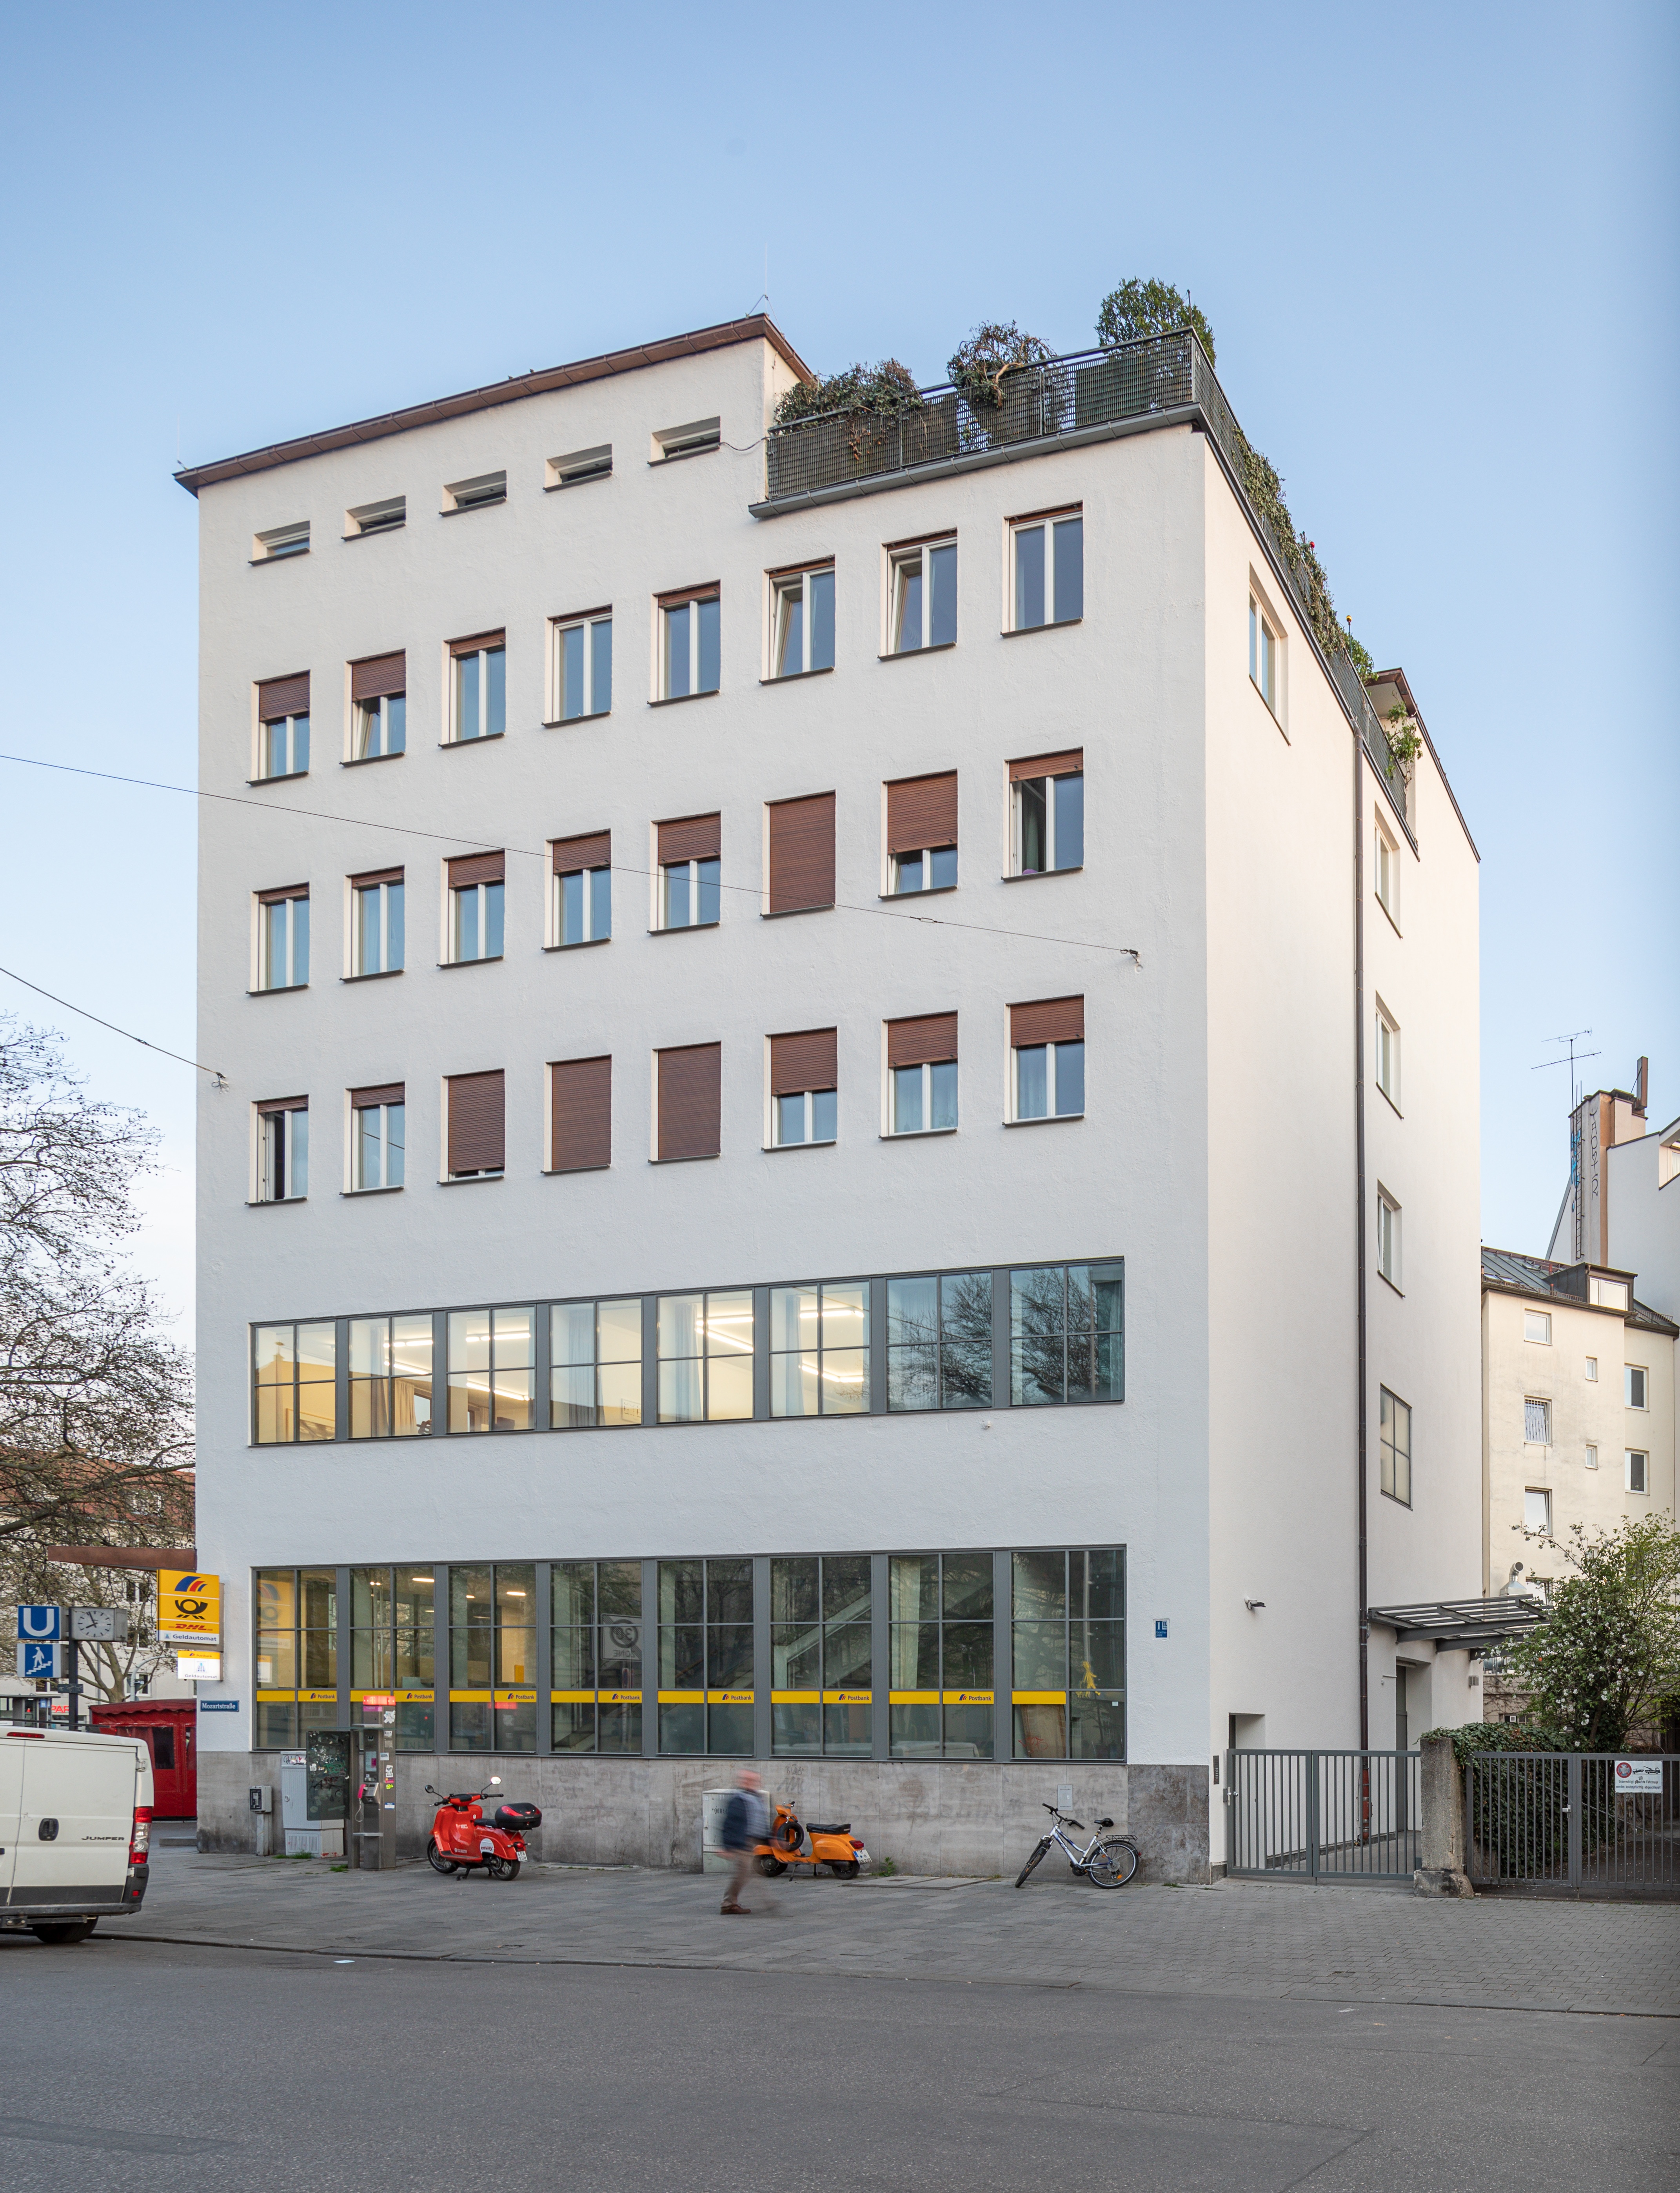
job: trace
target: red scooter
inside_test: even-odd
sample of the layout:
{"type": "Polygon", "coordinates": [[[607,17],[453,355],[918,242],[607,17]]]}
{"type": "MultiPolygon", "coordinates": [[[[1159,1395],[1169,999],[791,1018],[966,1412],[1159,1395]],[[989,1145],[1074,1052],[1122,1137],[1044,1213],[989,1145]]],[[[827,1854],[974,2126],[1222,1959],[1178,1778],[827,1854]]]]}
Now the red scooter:
{"type": "Polygon", "coordinates": [[[491,1821],[484,1821],[480,1801],[500,1792],[500,1777],[492,1776],[489,1787],[483,1791],[443,1794],[426,1784],[426,1793],[441,1799],[426,1848],[427,1862],[437,1873],[450,1875],[483,1869],[488,1879],[516,1879],[521,1861],[528,1854],[523,1836],[541,1824],[540,1809],[529,1802],[499,1803],[491,1821]]]}

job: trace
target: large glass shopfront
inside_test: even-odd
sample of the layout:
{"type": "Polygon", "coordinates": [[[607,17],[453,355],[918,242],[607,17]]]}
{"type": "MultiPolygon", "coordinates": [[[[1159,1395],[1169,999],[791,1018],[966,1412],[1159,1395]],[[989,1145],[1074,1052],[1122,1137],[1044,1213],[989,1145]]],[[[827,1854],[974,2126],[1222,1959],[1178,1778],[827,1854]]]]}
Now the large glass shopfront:
{"type": "Polygon", "coordinates": [[[253,1595],[257,1749],[299,1745],[311,1729],[371,1726],[394,1708],[397,1749],[415,1752],[980,1761],[1124,1759],[1126,1751],[1124,1549],[1108,1547],[607,1560],[542,1560],[271,1569],[255,1572],[253,1595]]]}

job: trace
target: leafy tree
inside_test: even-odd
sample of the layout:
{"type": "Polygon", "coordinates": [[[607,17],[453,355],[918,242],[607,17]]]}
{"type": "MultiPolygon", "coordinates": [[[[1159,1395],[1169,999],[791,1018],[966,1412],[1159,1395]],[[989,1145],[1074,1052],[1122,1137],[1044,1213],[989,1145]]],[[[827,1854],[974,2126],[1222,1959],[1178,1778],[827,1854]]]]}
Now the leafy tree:
{"type": "MultiPolygon", "coordinates": [[[[120,1261],[120,1245],[139,1223],[132,1200],[135,1179],[155,1165],[156,1137],[135,1111],[91,1101],[64,1063],[55,1036],[0,1016],[0,1603],[63,1590],[63,1579],[46,1565],[50,1542],[123,1545],[191,1543],[191,1375],[189,1358],[164,1332],[146,1285],[120,1261]]],[[[80,1572],[74,1595],[88,1603],[114,1603],[101,1592],[126,1594],[126,1582],[80,1572]]]]}
{"type": "Polygon", "coordinates": [[[784,427],[823,413],[847,415],[891,415],[904,410],[923,408],[923,401],[911,370],[894,358],[871,366],[859,362],[835,375],[811,383],[800,383],[786,392],[776,406],[775,424],[784,427]]]}
{"type": "Polygon", "coordinates": [[[1571,1526],[1566,1543],[1546,1533],[1524,1532],[1551,1543],[1576,1572],[1555,1585],[1548,1618],[1511,1646],[1506,1657],[1510,1680],[1530,1696],[1530,1716],[1565,1749],[1608,1753],[1623,1746],[1635,1725],[1658,1716],[1680,1690],[1680,1530],[1671,1517],[1657,1514],[1624,1522],[1589,1537],[1580,1524],[1571,1526]]]}
{"type": "Polygon", "coordinates": [[[1199,338],[1211,364],[1215,357],[1214,335],[1204,314],[1172,285],[1154,278],[1145,281],[1133,277],[1107,295],[1100,308],[1095,327],[1099,345],[1106,349],[1131,341],[1169,334],[1188,326],[1199,338]]]}
{"type": "Polygon", "coordinates": [[[1023,332],[1014,322],[979,324],[947,361],[947,377],[973,409],[997,409],[1003,402],[1002,382],[1008,372],[1045,362],[1054,354],[1041,339],[1023,332]]]}

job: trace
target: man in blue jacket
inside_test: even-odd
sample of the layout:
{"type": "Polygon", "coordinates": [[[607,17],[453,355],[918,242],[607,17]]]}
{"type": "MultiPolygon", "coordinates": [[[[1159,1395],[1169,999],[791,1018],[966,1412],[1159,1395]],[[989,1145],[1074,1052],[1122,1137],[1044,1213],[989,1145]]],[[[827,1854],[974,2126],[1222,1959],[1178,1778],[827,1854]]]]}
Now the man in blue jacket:
{"type": "MultiPolygon", "coordinates": [[[[740,1901],[740,1893],[755,1867],[757,1849],[769,1836],[768,1807],[762,1793],[761,1778],[751,1768],[742,1766],[736,1773],[734,1788],[726,1807],[721,1836],[722,1849],[732,1861],[734,1869],[720,1909],[722,1915],[746,1915],[751,1909],[740,1901]]],[[[759,1883],[763,1910],[774,1910],[768,1887],[761,1875],[759,1883]]]]}

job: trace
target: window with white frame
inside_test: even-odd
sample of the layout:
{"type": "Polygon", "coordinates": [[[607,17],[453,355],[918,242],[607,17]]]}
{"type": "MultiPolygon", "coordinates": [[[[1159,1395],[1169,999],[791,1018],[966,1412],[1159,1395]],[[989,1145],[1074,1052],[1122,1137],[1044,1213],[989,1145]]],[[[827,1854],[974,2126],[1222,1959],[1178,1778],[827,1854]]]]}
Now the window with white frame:
{"type": "Polygon", "coordinates": [[[1594,1306],[1607,1307],[1625,1312],[1630,1308],[1630,1288],[1627,1281],[1595,1274],[1589,1274],[1588,1299],[1594,1306]]]}
{"type": "Polygon", "coordinates": [[[603,832],[551,843],[551,938],[554,947],[562,948],[608,941],[611,933],[610,833],[603,832]]]}
{"type": "Polygon", "coordinates": [[[1627,1449],[1625,1454],[1625,1489],[1630,1492],[1644,1494],[1649,1492],[1648,1452],[1627,1449]]]}
{"type": "Polygon", "coordinates": [[[771,677],[776,679],[834,668],[835,570],[831,563],[797,572],[774,573],[771,576],[773,619],[772,632],[771,677]]]}
{"type": "Polygon", "coordinates": [[[1589,1356],[1585,1359],[1584,1377],[1588,1383],[1597,1383],[1598,1376],[1598,1360],[1593,1356],[1589,1356]]]}
{"type": "Polygon", "coordinates": [[[1386,1191],[1379,1185],[1377,1208],[1377,1263],[1380,1274],[1397,1289],[1401,1284],[1401,1206],[1386,1191]]]}
{"type": "Polygon", "coordinates": [[[1012,572],[1013,630],[1022,631],[1083,617],[1083,518],[1079,510],[1060,514],[1050,513],[1013,523],[1010,529],[1012,572]]]}
{"type": "Polygon", "coordinates": [[[612,616],[609,608],[551,621],[551,721],[570,721],[609,713],[612,704],[612,616]]]}
{"type": "Polygon", "coordinates": [[[1660,1143],[1658,1149],[1658,1185],[1660,1188],[1666,1187],[1680,1176],[1680,1137],[1674,1137],[1660,1143]]]}
{"type": "Polygon", "coordinates": [[[352,1141],[351,1148],[351,1189],[355,1194],[402,1187],[404,1178],[405,1086],[400,1083],[351,1091],[352,1141]]]}
{"type": "Polygon", "coordinates": [[[406,741],[406,651],[351,665],[352,714],[351,759],[359,761],[386,758],[403,753],[406,741]]]}
{"type": "Polygon", "coordinates": [[[1025,876],[1081,867],[1083,859],[1083,748],[1011,763],[1011,873],[1025,876]]]}
{"type": "Polygon", "coordinates": [[[955,888],[957,881],[957,773],[949,771],[923,777],[891,782],[886,785],[888,868],[887,886],[889,896],[955,888]]]}
{"type": "Polygon", "coordinates": [[[1648,1373],[1646,1368],[1628,1364],[1625,1368],[1625,1404],[1629,1409],[1645,1411],[1648,1407],[1648,1373]]]}
{"type": "Polygon", "coordinates": [[[1397,845],[1379,818],[1374,822],[1374,879],[1376,897],[1389,916],[1397,925],[1399,913],[1399,860],[1397,845]]]}
{"type": "Polygon", "coordinates": [[[718,690],[720,680],[721,610],[719,592],[715,587],[660,599],[659,698],[674,700],[718,690]]]}
{"type": "Polygon", "coordinates": [[[954,644],[957,635],[957,542],[955,537],[908,546],[889,552],[889,653],[893,655],[954,644]]]}
{"type": "Polygon", "coordinates": [[[714,814],[659,823],[655,832],[658,872],[655,927],[660,930],[717,925],[721,908],[721,817],[714,814]]]}
{"type": "Polygon", "coordinates": [[[306,673],[259,683],[257,690],[259,736],[256,774],[259,779],[267,780],[307,773],[310,764],[310,673],[306,673]]]}
{"type": "Polygon", "coordinates": [[[1083,998],[1073,997],[1010,1007],[1010,1117],[1016,1121],[1083,1115],[1085,1095],[1083,998]]]}
{"type": "Polygon", "coordinates": [[[504,856],[500,852],[451,860],[448,864],[449,903],[446,959],[449,964],[500,959],[503,954],[504,856]]]}
{"type": "Polygon", "coordinates": [[[258,1104],[257,1201],[266,1203],[304,1199],[308,1192],[308,1112],[306,1096],[258,1104]]]}
{"type": "Polygon", "coordinates": [[[310,902],[307,885],[258,894],[258,959],[256,988],[262,992],[306,986],[309,980],[310,902]]]}
{"type": "Polygon", "coordinates": [[[1397,1022],[1391,1017],[1380,999],[1375,1007],[1374,1051],[1375,1077],[1378,1088],[1397,1110],[1400,1100],[1400,1033],[1397,1022]]]}
{"type": "Polygon", "coordinates": [[[949,1012],[887,1023],[887,1059],[889,1076],[888,1132],[894,1136],[951,1131],[957,1126],[957,1015],[949,1012]]]}
{"type": "Polygon", "coordinates": [[[1279,714],[1279,669],[1282,639],[1269,615],[1256,597],[1249,594],[1249,676],[1273,716],[1279,714]]]}
{"type": "Polygon", "coordinates": [[[831,1142],[837,1137],[837,1039],[835,1028],[771,1036],[769,1044],[772,1147],[831,1142]]]}
{"type": "Polygon", "coordinates": [[[1550,1346],[1551,1338],[1551,1314],[1529,1310],[1523,1313],[1523,1337],[1525,1342],[1550,1346]]]}
{"type": "Polygon", "coordinates": [[[1380,1493],[1409,1507],[1412,1497],[1412,1411],[1409,1406],[1385,1387],[1380,1389],[1379,1439],[1380,1487],[1380,1493]]]}
{"type": "Polygon", "coordinates": [[[1524,1401],[1523,1439],[1525,1444],[1550,1445],[1551,1434],[1551,1407],[1550,1400],[1529,1396],[1524,1401]]]}
{"type": "Polygon", "coordinates": [[[264,562],[281,559],[307,553],[310,547],[311,523],[306,520],[295,522],[257,533],[254,537],[253,561],[264,562]]]}
{"type": "Polygon", "coordinates": [[[401,867],[351,877],[351,975],[354,978],[397,972],[404,967],[404,871],[401,867]]]}
{"type": "Polygon", "coordinates": [[[1542,1488],[1525,1487],[1523,1524],[1525,1531],[1550,1536],[1551,1529],[1551,1497],[1549,1491],[1542,1488]]]}
{"type": "Polygon", "coordinates": [[[1586,1469],[1595,1470],[1598,1468],[1598,1449],[1596,1444],[1589,1443],[1585,1446],[1584,1456],[1584,1465],[1586,1469]]]}
{"type": "Polygon", "coordinates": [[[449,741],[457,744],[503,735],[506,724],[506,658],[505,633],[496,631],[451,643],[449,741]]]}

